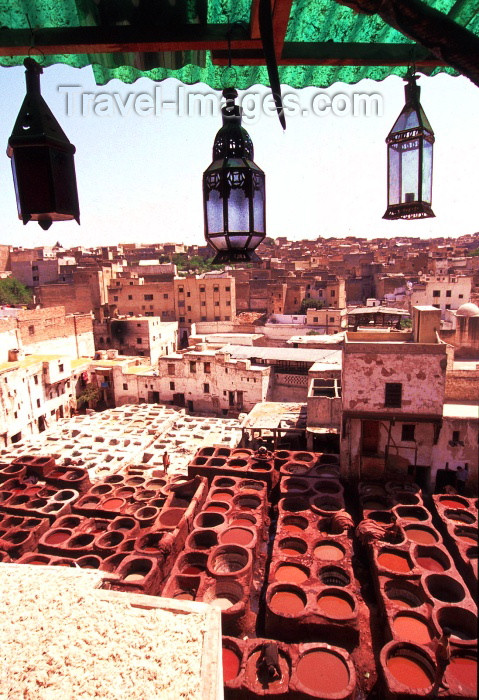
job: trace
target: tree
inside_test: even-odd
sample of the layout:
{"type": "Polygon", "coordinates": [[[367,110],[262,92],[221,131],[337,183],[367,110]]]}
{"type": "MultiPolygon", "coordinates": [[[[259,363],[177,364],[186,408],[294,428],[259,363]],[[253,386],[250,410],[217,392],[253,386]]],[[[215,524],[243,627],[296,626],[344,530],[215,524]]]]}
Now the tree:
{"type": "Polygon", "coordinates": [[[325,307],[325,303],[322,301],[317,299],[303,298],[301,305],[301,313],[305,314],[308,308],[321,309],[325,307]]]}
{"type": "Polygon", "coordinates": [[[0,279],[0,304],[13,305],[21,304],[26,305],[32,302],[32,293],[25,285],[18,280],[12,277],[7,277],[9,278],[0,279]]]}
{"type": "Polygon", "coordinates": [[[100,391],[97,386],[89,382],[84,388],[77,398],[77,406],[80,408],[84,406],[88,406],[91,402],[92,403],[96,404],[100,397],[100,391]]]}

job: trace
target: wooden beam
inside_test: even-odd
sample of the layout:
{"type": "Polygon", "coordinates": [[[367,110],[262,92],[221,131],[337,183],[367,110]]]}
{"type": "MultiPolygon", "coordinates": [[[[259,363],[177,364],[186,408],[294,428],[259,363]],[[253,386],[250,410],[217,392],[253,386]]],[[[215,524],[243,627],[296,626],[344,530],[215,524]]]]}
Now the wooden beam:
{"type": "MultiPolygon", "coordinates": [[[[438,58],[422,47],[413,48],[412,44],[387,44],[312,42],[285,42],[278,65],[309,65],[392,66],[408,66],[414,49],[416,67],[434,67],[448,65],[445,61],[438,58]]],[[[249,48],[231,52],[233,65],[264,65],[264,59],[261,50],[249,48]]],[[[226,65],[228,61],[228,51],[217,50],[213,52],[213,63],[220,65],[226,65]]]]}
{"type": "MultiPolygon", "coordinates": [[[[227,26],[222,23],[201,28],[197,25],[185,25],[176,29],[140,28],[130,26],[50,28],[35,30],[33,36],[33,48],[46,55],[65,54],[84,54],[134,52],[150,52],[227,49],[228,43],[226,35],[227,26]]],[[[10,29],[0,28],[0,56],[26,56],[32,48],[32,34],[29,29],[10,29]]],[[[231,49],[261,49],[261,39],[252,40],[248,37],[241,37],[234,33],[231,42],[231,49]]]]}
{"type": "Polygon", "coordinates": [[[386,23],[425,47],[440,60],[444,61],[479,86],[479,37],[460,25],[443,13],[419,0],[334,0],[339,4],[348,6],[357,12],[369,15],[377,14],[386,23]]]}

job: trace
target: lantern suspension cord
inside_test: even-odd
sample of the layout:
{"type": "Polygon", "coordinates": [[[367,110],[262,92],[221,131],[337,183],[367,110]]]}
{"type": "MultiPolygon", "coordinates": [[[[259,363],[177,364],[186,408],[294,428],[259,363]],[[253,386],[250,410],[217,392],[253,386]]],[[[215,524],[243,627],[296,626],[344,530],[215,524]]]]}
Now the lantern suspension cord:
{"type": "MultiPolygon", "coordinates": [[[[30,18],[28,13],[26,13],[26,17],[27,21],[30,31],[30,47],[28,52],[28,56],[32,61],[31,56],[32,51],[38,51],[40,55],[41,59],[40,64],[44,62],[45,56],[44,52],[39,48],[35,48],[35,31],[31,23],[30,18]]],[[[27,66],[24,61],[25,68],[27,66]]]]}

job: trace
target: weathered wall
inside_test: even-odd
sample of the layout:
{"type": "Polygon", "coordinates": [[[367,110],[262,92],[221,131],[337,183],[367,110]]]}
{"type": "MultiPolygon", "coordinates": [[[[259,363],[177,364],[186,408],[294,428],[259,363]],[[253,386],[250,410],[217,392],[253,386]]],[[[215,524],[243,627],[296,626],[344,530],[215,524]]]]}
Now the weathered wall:
{"type": "Polygon", "coordinates": [[[479,369],[475,370],[454,370],[446,374],[445,401],[479,401],[479,369]]]}
{"type": "Polygon", "coordinates": [[[356,412],[369,412],[376,413],[392,412],[396,415],[415,413],[424,414],[442,415],[442,409],[445,385],[446,345],[433,345],[405,344],[401,345],[383,344],[371,347],[371,344],[351,343],[344,346],[342,383],[343,401],[343,409],[356,412]],[[402,383],[402,404],[400,408],[385,408],[385,389],[386,383],[402,383]]]}

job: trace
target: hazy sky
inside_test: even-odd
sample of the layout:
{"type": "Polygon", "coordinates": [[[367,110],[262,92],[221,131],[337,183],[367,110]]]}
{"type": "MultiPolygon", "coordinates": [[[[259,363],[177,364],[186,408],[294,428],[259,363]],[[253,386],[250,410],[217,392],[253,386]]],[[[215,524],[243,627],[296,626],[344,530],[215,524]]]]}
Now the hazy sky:
{"type": "MultiPolygon", "coordinates": [[[[386,136],[404,104],[403,80],[393,76],[380,84],[365,80],[353,86],[337,84],[327,90],[308,89],[296,92],[284,87],[291,113],[284,134],[277,118],[253,109],[267,94],[267,88],[251,88],[247,106],[255,114],[246,125],[255,146],[255,162],[266,172],[267,200],[267,236],[285,235],[292,239],[355,235],[369,237],[407,235],[424,237],[461,235],[479,231],[479,209],[477,116],[479,112],[479,89],[466,79],[440,75],[434,78],[421,77],[421,102],[435,132],[433,194],[433,209],[437,218],[418,221],[386,221],[381,218],[386,208],[386,136]],[[381,114],[353,115],[353,95],[376,93],[381,114]],[[311,113],[312,99],[321,92],[314,102],[318,116],[311,113]]],[[[48,67],[42,76],[42,94],[77,150],[75,157],[82,223],[60,222],[44,233],[36,223],[23,224],[18,220],[10,164],[6,154],[0,158],[0,243],[26,246],[51,244],[58,240],[66,247],[81,244],[88,246],[134,241],[143,242],[176,241],[203,245],[202,173],[210,163],[213,139],[222,122],[220,116],[188,116],[187,94],[205,92],[205,86],[183,87],[173,79],[157,85],[144,78],[129,86],[113,81],[106,86],[96,86],[90,68],[79,70],[62,66],[48,67]],[[64,86],[79,86],[67,91],[64,86]]],[[[0,68],[0,88],[3,96],[1,137],[5,148],[25,92],[24,68],[0,68]]]]}

